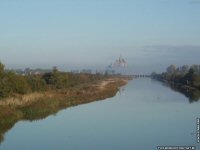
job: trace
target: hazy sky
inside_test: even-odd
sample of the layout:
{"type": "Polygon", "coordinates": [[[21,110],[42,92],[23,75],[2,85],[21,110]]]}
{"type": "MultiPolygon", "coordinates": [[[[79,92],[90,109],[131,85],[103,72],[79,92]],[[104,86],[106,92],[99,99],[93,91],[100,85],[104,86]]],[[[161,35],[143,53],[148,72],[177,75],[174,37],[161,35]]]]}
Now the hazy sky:
{"type": "Polygon", "coordinates": [[[0,0],[0,60],[9,68],[40,67],[45,68],[50,68],[56,65],[65,70],[76,68],[104,68],[121,55],[128,61],[128,69],[132,72],[137,73],[157,71],[158,72],[164,70],[166,66],[173,63],[178,65],[187,64],[200,64],[199,58],[200,54],[200,0],[0,0]]]}

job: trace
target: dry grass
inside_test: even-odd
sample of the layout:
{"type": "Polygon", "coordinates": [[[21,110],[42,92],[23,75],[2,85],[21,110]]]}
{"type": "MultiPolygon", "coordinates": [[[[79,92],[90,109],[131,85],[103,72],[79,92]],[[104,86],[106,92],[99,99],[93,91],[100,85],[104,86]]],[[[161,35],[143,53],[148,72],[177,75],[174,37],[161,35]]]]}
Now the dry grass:
{"type": "Polygon", "coordinates": [[[23,95],[15,95],[15,97],[11,97],[0,101],[0,142],[4,140],[4,135],[9,129],[13,127],[16,122],[20,120],[35,120],[42,119],[48,116],[57,112],[62,109],[92,102],[102,100],[107,98],[112,97],[117,93],[119,87],[126,84],[128,82],[120,78],[113,78],[109,79],[98,82],[93,83],[81,84],[75,87],[66,89],[59,90],[55,90],[42,93],[34,93],[23,95]]]}
{"type": "Polygon", "coordinates": [[[128,81],[124,79],[115,78],[111,78],[106,80],[105,80],[100,83],[101,84],[96,85],[96,87],[100,88],[98,89],[103,89],[107,87],[108,85],[115,84],[120,84],[116,86],[120,86],[126,84],[127,84],[128,81]]]}
{"type": "Polygon", "coordinates": [[[72,88],[68,89],[64,89],[59,91],[49,91],[42,93],[34,93],[23,95],[18,95],[14,97],[10,97],[5,99],[2,99],[0,102],[0,107],[3,106],[16,106],[14,107],[22,106],[26,106],[38,101],[42,99],[54,98],[61,97],[66,99],[67,98],[75,96],[82,97],[86,97],[90,96],[92,97],[98,94],[103,94],[105,91],[106,90],[110,91],[111,89],[116,88],[120,86],[125,85],[127,82],[127,80],[119,78],[111,78],[102,81],[95,84],[90,84],[82,86],[72,88]]]}
{"type": "Polygon", "coordinates": [[[44,93],[30,93],[32,94],[21,95],[13,97],[11,97],[4,99],[0,101],[0,106],[4,106],[7,105],[11,106],[13,105],[18,106],[27,105],[36,101],[45,96],[47,95],[44,93]]]}

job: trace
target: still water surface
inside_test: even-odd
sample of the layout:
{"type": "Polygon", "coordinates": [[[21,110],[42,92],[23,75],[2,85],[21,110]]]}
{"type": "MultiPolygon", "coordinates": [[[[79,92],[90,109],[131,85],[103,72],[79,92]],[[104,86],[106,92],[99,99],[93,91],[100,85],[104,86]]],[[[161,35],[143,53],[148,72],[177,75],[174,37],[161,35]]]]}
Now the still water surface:
{"type": "Polygon", "coordinates": [[[156,150],[158,145],[167,146],[171,145],[176,146],[184,145],[185,146],[195,146],[200,150],[200,146],[196,142],[196,136],[193,134],[196,130],[196,118],[200,116],[200,102],[190,102],[184,95],[165,86],[160,82],[147,78],[135,79],[120,90],[115,97],[100,101],[69,108],[61,111],[42,120],[30,122],[28,121],[21,121],[15,124],[15,126],[5,134],[5,139],[0,146],[0,150],[156,150]]]}

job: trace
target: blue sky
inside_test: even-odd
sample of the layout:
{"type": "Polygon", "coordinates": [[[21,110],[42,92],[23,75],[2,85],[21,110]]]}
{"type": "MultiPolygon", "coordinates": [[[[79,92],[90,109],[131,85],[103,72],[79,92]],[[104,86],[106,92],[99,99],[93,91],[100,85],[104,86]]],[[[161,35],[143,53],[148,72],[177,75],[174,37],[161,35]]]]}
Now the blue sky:
{"type": "Polygon", "coordinates": [[[50,68],[55,65],[64,70],[69,70],[73,68],[104,68],[115,60],[121,54],[127,60],[129,65],[128,70],[134,73],[147,73],[153,71],[162,71],[168,65],[172,63],[179,65],[186,64],[200,64],[199,60],[200,52],[200,0],[33,0],[0,0],[0,60],[9,68],[18,68],[33,67],[50,68]]]}

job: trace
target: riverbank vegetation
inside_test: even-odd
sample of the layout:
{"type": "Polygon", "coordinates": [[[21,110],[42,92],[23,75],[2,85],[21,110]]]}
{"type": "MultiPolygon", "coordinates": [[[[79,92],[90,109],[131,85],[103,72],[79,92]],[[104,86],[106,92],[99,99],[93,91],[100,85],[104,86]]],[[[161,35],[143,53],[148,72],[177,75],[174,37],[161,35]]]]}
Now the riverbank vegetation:
{"type": "Polygon", "coordinates": [[[190,87],[191,88],[200,89],[200,65],[194,65],[190,66],[186,65],[179,67],[174,66],[176,65],[169,65],[171,66],[167,67],[166,72],[164,72],[161,74],[152,73],[152,77],[156,79],[172,83],[177,84],[184,86],[190,87]]]}
{"type": "Polygon", "coordinates": [[[0,99],[2,99],[10,97],[15,97],[21,95],[29,94],[35,92],[43,92],[51,90],[55,90],[64,89],[76,86],[77,85],[85,83],[92,82],[99,80],[105,79],[107,76],[102,75],[98,74],[83,74],[85,73],[80,74],[76,74],[64,72],[60,72],[55,66],[52,70],[52,71],[47,73],[35,75],[19,75],[12,71],[6,71],[3,64],[1,62],[0,65],[0,99]]]}
{"type": "Polygon", "coordinates": [[[86,83],[82,84],[66,89],[61,89],[57,91],[53,90],[51,92],[49,91],[40,96],[40,94],[37,98],[31,99],[30,97],[30,101],[22,100],[16,98],[13,102],[8,99],[0,102],[0,144],[4,139],[4,135],[7,131],[13,127],[15,123],[21,120],[27,120],[32,121],[42,119],[52,114],[54,114],[63,109],[70,107],[101,100],[112,97],[119,91],[119,87],[124,85],[128,82],[126,80],[119,78],[107,78],[109,79],[100,80],[94,83],[86,83]]]}
{"type": "Polygon", "coordinates": [[[20,120],[28,120],[30,121],[35,120],[42,119],[50,115],[58,112],[59,110],[78,105],[87,103],[112,97],[119,91],[119,87],[125,85],[128,81],[122,77],[97,74],[82,74],[84,73],[77,74],[67,73],[58,71],[56,67],[50,72],[42,74],[36,75],[18,75],[11,71],[6,71],[3,64],[0,64],[0,142],[4,140],[4,135],[9,129],[13,127],[16,122],[20,120]]]}
{"type": "Polygon", "coordinates": [[[196,101],[199,99],[200,95],[200,65],[191,65],[193,66],[184,65],[180,67],[176,67],[175,65],[170,65],[170,66],[166,68],[166,72],[160,73],[162,74],[152,73],[151,77],[157,80],[159,80],[166,83],[170,85],[170,87],[179,91],[185,95],[190,98],[191,101],[196,101]]]}

